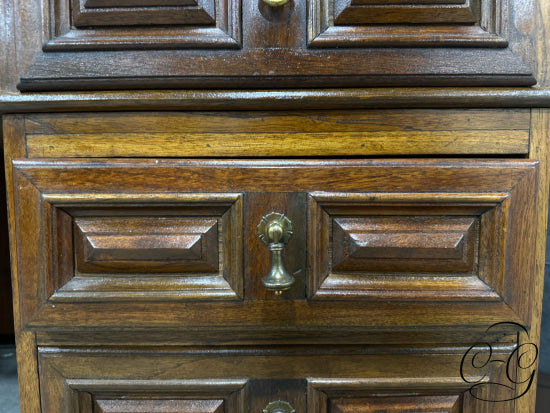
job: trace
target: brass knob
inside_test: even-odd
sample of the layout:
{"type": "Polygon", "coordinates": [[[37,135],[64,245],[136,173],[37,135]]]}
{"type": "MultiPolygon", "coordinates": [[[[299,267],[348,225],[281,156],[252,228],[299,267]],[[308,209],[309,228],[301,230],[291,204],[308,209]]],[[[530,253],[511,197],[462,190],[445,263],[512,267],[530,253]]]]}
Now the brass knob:
{"type": "Polygon", "coordinates": [[[263,413],[295,413],[295,409],[287,402],[278,400],[280,401],[275,401],[270,403],[263,409],[263,413]]]}
{"type": "Polygon", "coordinates": [[[263,0],[263,2],[272,7],[279,7],[285,5],[290,0],[263,0]]]}
{"type": "Polygon", "coordinates": [[[294,277],[287,272],[284,266],[282,255],[282,251],[292,234],[292,224],[290,220],[282,214],[272,212],[261,219],[257,227],[257,232],[259,237],[268,247],[271,252],[271,264],[267,275],[262,278],[261,283],[266,289],[274,291],[278,296],[282,291],[287,290],[293,285],[295,281],[294,277]]]}

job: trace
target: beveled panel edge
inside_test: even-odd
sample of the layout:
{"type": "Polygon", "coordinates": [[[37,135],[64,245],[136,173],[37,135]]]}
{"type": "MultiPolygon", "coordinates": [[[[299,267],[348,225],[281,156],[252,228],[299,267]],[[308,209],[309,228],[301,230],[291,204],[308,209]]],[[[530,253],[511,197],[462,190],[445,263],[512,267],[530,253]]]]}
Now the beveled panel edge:
{"type": "MultiPolygon", "coordinates": [[[[355,378],[311,377],[307,378],[308,384],[311,388],[332,395],[339,394],[344,391],[352,394],[358,391],[365,390],[373,392],[382,389],[387,391],[404,389],[422,391],[420,390],[428,391],[434,388],[452,390],[457,389],[462,391],[467,390],[470,386],[466,383],[457,375],[456,377],[409,377],[401,378],[391,377],[367,378],[359,379],[355,378]]],[[[500,349],[499,353],[504,354],[508,353],[511,349],[500,349]]],[[[463,349],[457,348],[453,351],[459,355],[463,349]]],[[[489,377],[484,377],[483,381],[489,381],[489,377]]],[[[448,351],[452,354],[452,348],[448,351]]]]}
{"type": "MultiPolygon", "coordinates": [[[[153,379],[149,378],[139,379],[131,379],[119,377],[103,378],[98,378],[86,373],[89,369],[76,373],[63,361],[56,357],[65,353],[61,348],[50,351],[38,348],[38,358],[40,369],[40,375],[42,408],[48,411],[80,411],[83,406],[87,411],[92,411],[93,395],[103,395],[107,396],[121,393],[125,395],[144,395],[148,392],[158,395],[178,399],[209,397],[221,399],[230,405],[229,411],[243,411],[247,397],[247,387],[248,379],[239,377],[208,379],[153,379]]],[[[115,357],[115,353],[106,352],[105,355],[115,357]]]]}
{"type": "MultiPolygon", "coordinates": [[[[66,378],[67,385],[73,389],[77,390],[93,392],[104,392],[115,387],[124,391],[136,392],[147,391],[157,391],[161,390],[172,393],[185,393],[202,395],[220,393],[230,393],[244,390],[245,386],[247,385],[248,379],[244,378],[233,378],[209,380],[207,379],[129,379],[88,379],[66,378]]],[[[52,357],[53,352],[44,353],[41,348],[39,351],[40,355],[45,354],[52,357]]]]}
{"type": "MultiPolygon", "coordinates": [[[[187,275],[174,274],[158,279],[146,274],[136,274],[131,278],[118,279],[108,272],[89,276],[75,272],[74,277],[64,284],[49,289],[53,291],[51,296],[44,298],[52,302],[119,301],[136,301],[226,300],[242,300],[243,288],[242,253],[238,253],[242,247],[242,236],[238,235],[243,224],[232,225],[234,221],[242,222],[242,194],[233,194],[217,193],[212,195],[206,194],[137,194],[136,199],[130,194],[107,194],[103,197],[99,194],[61,194],[42,193],[43,204],[51,205],[46,210],[68,207],[78,211],[79,206],[92,209],[95,205],[102,207],[112,205],[131,208],[134,203],[157,205],[167,204],[172,207],[176,203],[186,206],[191,206],[195,203],[228,208],[218,217],[216,227],[230,227],[232,232],[231,242],[224,242],[220,245],[223,262],[219,262],[220,271],[216,273],[207,272],[187,275]],[[140,279],[141,289],[128,288],[128,280],[140,279]],[[181,289],[173,289],[177,285],[181,289]]],[[[217,240],[223,235],[218,233],[217,240]]]]}
{"type": "MultiPolygon", "coordinates": [[[[494,282],[498,275],[498,267],[483,268],[486,273],[478,273],[477,264],[472,264],[472,270],[463,275],[456,271],[449,271],[445,274],[437,272],[430,272],[417,274],[404,271],[380,272],[389,275],[390,279],[377,279],[375,270],[367,271],[342,271],[334,270],[333,251],[330,247],[332,240],[332,219],[339,217],[365,215],[370,208],[376,215],[385,215],[378,209],[383,208],[391,209],[395,215],[395,208],[420,207],[428,208],[426,215],[440,215],[446,212],[459,216],[483,215],[487,211],[498,207],[509,198],[510,193],[470,193],[464,194],[442,193],[435,194],[425,193],[346,193],[310,192],[308,199],[309,216],[308,221],[308,249],[316,251],[308,255],[308,265],[317,272],[308,278],[308,297],[313,300],[347,300],[356,298],[374,300],[409,300],[428,301],[435,300],[495,302],[503,301],[499,287],[486,284],[489,280],[494,282]],[[411,285],[409,278],[415,280],[411,285]]],[[[497,242],[492,242],[491,247],[498,248],[497,242]]],[[[475,249],[479,248],[479,240],[475,241],[475,249]]],[[[413,213],[422,214],[417,209],[413,213]]],[[[477,231],[487,231],[481,228],[477,231]]],[[[405,209],[404,214],[410,213],[405,209]]]]}
{"type": "MultiPolygon", "coordinates": [[[[57,305],[53,303],[70,302],[99,301],[103,304],[118,299],[125,301],[148,300],[148,298],[138,291],[115,294],[104,294],[100,291],[94,291],[95,278],[88,279],[83,288],[83,283],[76,283],[80,290],[75,292],[71,290],[73,280],[69,281],[68,292],[55,283],[56,277],[51,258],[55,254],[45,252],[44,242],[51,247],[48,240],[52,238],[52,214],[55,210],[56,194],[45,194],[33,185],[20,170],[14,167],[14,175],[20,185],[28,189],[24,202],[31,203],[28,209],[30,217],[26,218],[24,222],[18,221],[17,236],[21,236],[20,227],[25,226],[25,231],[33,231],[30,243],[40,239],[41,245],[34,248],[24,248],[17,243],[17,259],[24,264],[19,271],[18,277],[25,292],[20,302],[22,324],[26,326],[34,318],[39,318],[45,304],[51,301],[53,309],[57,305]],[[21,253],[34,254],[35,258],[21,260],[21,253]],[[59,294],[49,295],[60,288],[59,294]],[[41,220],[44,224],[36,224],[36,220],[41,220]]],[[[241,301],[243,293],[242,253],[237,252],[243,247],[238,245],[227,249],[231,257],[223,256],[228,268],[227,274],[221,273],[213,277],[208,275],[202,278],[214,278],[214,283],[199,282],[190,278],[188,294],[181,294],[177,291],[165,291],[149,297],[149,301],[203,301],[218,300],[241,301]]],[[[216,194],[211,201],[228,207],[221,220],[242,220],[242,196],[235,194],[216,194]]],[[[167,203],[166,199],[184,203],[185,194],[165,194],[157,199],[157,204],[167,203]]],[[[74,197],[73,202],[64,202],[73,196],[69,194],[60,197],[65,206],[86,202],[85,198],[74,197]]],[[[190,194],[188,204],[204,201],[204,194],[190,194]]],[[[243,237],[237,234],[241,229],[241,225],[230,225],[235,235],[232,239],[238,243],[243,237]]],[[[132,197],[126,193],[118,203],[128,204],[132,197]]],[[[138,195],[138,200],[155,198],[155,194],[138,195]]],[[[21,189],[15,191],[15,202],[17,207],[21,194],[21,189]]],[[[99,196],[96,204],[105,205],[99,196]]],[[[111,194],[110,199],[117,198],[116,194],[111,194]]],[[[125,287],[123,282],[121,288],[125,287]]]]}
{"type": "MultiPolygon", "coordinates": [[[[229,4],[219,1],[214,4],[216,17],[213,25],[205,26],[180,26],[176,25],[172,28],[165,28],[146,27],[137,33],[130,28],[108,27],[77,29],[72,23],[71,12],[69,4],[72,0],[56,0],[56,4],[51,4],[49,28],[47,39],[42,46],[42,52],[102,50],[163,49],[191,49],[195,48],[218,49],[239,49],[242,45],[242,24],[240,18],[241,0],[229,0],[229,4]]],[[[76,5],[73,9],[79,8],[85,12],[90,10],[95,13],[104,9],[88,9],[76,5]]],[[[121,10],[135,10],[123,7],[121,10]]],[[[213,14],[212,10],[205,15],[213,14]]],[[[77,15],[78,11],[73,10],[77,15]]]]}
{"type": "Polygon", "coordinates": [[[218,233],[218,220],[214,217],[176,217],[154,216],[145,218],[141,217],[118,216],[90,217],[74,217],[73,236],[76,252],[76,272],[81,273],[103,273],[111,271],[117,273],[153,273],[158,272],[170,273],[219,272],[218,233]],[[125,224],[134,223],[134,227],[125,224]]]}
{"type": "MultiPolygon", "coordinates": [[[[338,14],[354,4],[353,2],[340,3],[338,12],[333,0],[308,0],[309,15],[307,33],[308,47],[316,48],[335,47],[393,47],[397,46],[416,47],[485,47],[504,48],[508,46],[507,34],[509,9],[506,4],[496,0],[488,0],[478,5],[481,14],[479,25],[461,24],[463,25],[439,24],[422,26],[422,24],[397,24],[390,22],[386,24],[374,24],[340,25],[334,24],[338,14]],[[425,30],[429,33],[418,33],[425,30]]],[[[469,9],[470,2],[448,2],[454,6],[469,9]]],[[[367,9],[371,4],[355,4],[356,8],[364,5],[367,9]]],[[[375,4],[374,7],[389,6],[382,4],[375,4]]],[[[400,6],[396,3],[391,6],[400,6]]]]}
{"type": "Polygon", "coordinates": [[[91,29],[79,30],[72,29],[47,41],[43,46],[43,50],[48,52],[71,51],[116,50],[128,50],[128,48],[147,49],[177,49],[188,48],[221,49],[237,49],[241,47],[240,40],[230,36],[224,31],[218,28],[205,27],[197,29],[164,30],[162,31],[152,28],[140,31],[140,35],[114,28],[99,31],[91,29]],[[187,39],[192,37],[192,42],[187,39]],[[145,30],[146,35],[142,34],[145,30]]]}
{"type": "Polygon", "coordinates": [[[343,46],[350,47],[480,47],[489,47],[502,48],[508,46],[508,40],[498,35],[486,32],[480,28],[468,26],[460,30],[453,28],[442,28],[427,26],[413,28],[419,32],[405,35],[400,27],[391,28],[381,27],[360,27],[351,29],[346,27],[335,26],[328,28],[309,41],[308,46],[312,48],[327,48],[343,46]]]}
{"type": "Polygon", "coordinates": [[[119,5],[115,0],[107,6],[99,7],[89,7],[87,0],[71,0],[71,25],[76,27],[83,26],[109,26],[113,25],[118,26],[121,20],[129,26],[139,25],[140,26],[152,24],[166,25],[177,24],[216,25],[215,0],[198,0],[185,4],[177,4],[119,5]],[[167,18],[172,20],[167,22],[167,18]]]}

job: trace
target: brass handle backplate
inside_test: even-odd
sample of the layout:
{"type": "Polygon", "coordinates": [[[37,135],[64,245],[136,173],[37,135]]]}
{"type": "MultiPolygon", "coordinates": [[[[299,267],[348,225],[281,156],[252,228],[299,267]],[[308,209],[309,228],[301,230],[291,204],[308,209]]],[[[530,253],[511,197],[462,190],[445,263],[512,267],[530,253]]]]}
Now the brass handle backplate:
{"type": "Polygon", "coordinates": [[[263,2],[272,7],[277,7],[285,5],[290,0],[263,0],[263,2]]]}
{"type": "Polygon", "coordinates": [[[278,400],[280,401],[275,401],[270,403],[263,409],[263,413],[295,413],[295,409],[287,402],[278,400]]]}
{"type": "Polygon", "coordinates": [[[257,227],[258,236],[268,247],[271,252],[271,263],[270,268],[266,276],[262,278],[261,283],[267,289],[273,291],[278,295],[282,293],[282,291],[287,290],[293,285],[295,281],[294,277],[287,272],[284,266],[282,255],[282,251],[292,234],[292,224],[290,220],[282,214],[273,212],[264,216],[260,221],[257,227]]]}

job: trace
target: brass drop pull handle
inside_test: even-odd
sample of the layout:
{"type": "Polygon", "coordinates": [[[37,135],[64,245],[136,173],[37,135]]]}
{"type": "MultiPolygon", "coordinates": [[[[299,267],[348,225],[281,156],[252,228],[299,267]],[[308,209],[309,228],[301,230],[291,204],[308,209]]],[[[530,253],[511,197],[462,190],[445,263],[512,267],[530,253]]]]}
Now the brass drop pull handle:
{"type": "Polygon", "coordinates": [[[287,3],[288,3],[289,0],[263,0],[263,2],[272,7],[277,7],[282,6],[287,3]]]}
{"type": "Polygon", "coordinates": [[[283,401],[275,401],[270,403],[263,409],[263,413],[295,413],[295,409],[287,402],[283,401]]]}
{"type": "Polygon", "coordinates": [[[273,212],[264,216],[260,221],[257,227],[257,232],[259,237],[268,247],[271,252],[271,264],[267,275],[262,278],[261,283],[267,289],[273,291],[278,295],[282,293],[282,291],[287,290],[293,285],[295,281],[294,277],[287,272],[284,266],[282,255],[282,251],[292,234],[292,224],[290,220],[282,214],[273,212]]]}

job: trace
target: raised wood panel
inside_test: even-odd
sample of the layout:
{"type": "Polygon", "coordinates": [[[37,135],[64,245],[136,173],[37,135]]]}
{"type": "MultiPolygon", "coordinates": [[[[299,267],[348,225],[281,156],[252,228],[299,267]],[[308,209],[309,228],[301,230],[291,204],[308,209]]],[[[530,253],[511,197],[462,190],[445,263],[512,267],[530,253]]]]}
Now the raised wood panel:
{"type": "MultiPolygon", "coordinates": [[[[192,195],[163,194],[131,197],[120,194],[90,202],[90,200],[42,194],[41,219],[44,224],[42,235],[46,245],[39,261],[28,264],[39,268],[31,283],[35,287],[38,301],[89,301],[104,302],[126,300],[158,301],[173,300],[238,300],[242,295],[243,286],[242,251],[242,199],[238,194],[192,195]],[[195,246],[183,256],[182,251],[189,242],[195,246]],[[150,237],[141,239],[144,234],[150,237]]],[[[26,308],[34,312],[32,304],[26,308]]],[[[31,196],[36,195],[30,187],[31,196]]]]}
{"type": "MultiPolygon", "coordinates": [[[[308,280],[308,296],[313,299],[358,299],[380,300],[391,299],[421,301],[443,300],[462,301],[478,300],[484,302],[503,299],[519,311],[522,307],[529,312],[522,303],[514,301],[509,289],[510,283],[518,282],[517,275],[511,276],[514,266],[502,259],[519,240],[525,240],[525,234],[531,232],[531,223],[510,222],[519,204],[523,204],[522,217],[532,216],[528,200],[535,196],[524,193],[528,186],[533,191],[532,175],[502,193],[455,194],[435,193],[431,194],[351,193],[312,193],[309,200],[308,241],[308,258],[312,271],[308,280]],[[453,237],[453,257],[438,257],[433,247],[428,253],[428,237],[439,234],[445,237],[453,237]],[[384,247],[377,247],[378,239],[373,237],[374,247],[371,257],[365,245],[358,247],[357,242],[349,240],[357,234],[376,237],[377,231],[383,232],[384,247]],[[423,248],[406,251],[411,236],[419,237],[414,242],[423,248]],[[453,234],[446,233],[453,223],[458,231],[453,234]],[[430,229],[419,233],[425,223],[430,223],[430,229]],[[461,239],[465,247],[461,250],[461,239]],[[354,256],[355,251],[362,255],[354,256]]],[[[531,268],[532,264],[525,261],[521,264],[531,268]]],[[[528,282],[530,276],[524,276],[523,282],[528,282]]],[[[438,247],[445,245],[439,238],[438,247]]]]}
{"type": "Polygon", "coordinates": [[[336,398],[328,400],[330,408],[326,412],[335,413],[401,413],[405,412],[426,413],[459,413],[463,410],[460,407],[461,395],[441,396],[435,395],[433,396],[398,396],[390,397],[386,396],[363,398],[336,398]]]}
{"type": "Polygon", "coordinates": [[[481,0],[468,0],[461,2],[452,2],[443,3],[439,1],[430,1],[426,0],[421,2],[410,1],[406,2],[385,2],[377,3],[348,0],[334,0],[334,24],[339,25],[378,24],[459,24],[470,24],[479,23],[481,0]]]}
{"type": "Polygon", "coordinates": [[[452,217],[435,217],[423,216],[393,217],[375,216],[373,217],[347,218],[335,218],[333,222],[332,239],[333,269],[337,271],[364,271],[375,270],[420,272],[424,271],[445,272],[460,272],[473,271],[474,258],[476,253],[477,221],[475,217],[458,218],[452,217]]]}
{"type": "Polygon", "coordinates": [[[309,47],[356,47],[363,46],[386,47],[454,47],[458,46],[475,47],[506,47],[508,43],[507,34],[508,15],[509,11],[507,3],[499,0],[431,1],[386,1],[379,2],[344,0],[312,0],[309,4],[311,17],[309,21],[310,29],[309,47]]]}
{"type": "MultiPolygon", "coordinates": [[[[360,380],[349,378],[333,378],[311,377],[308,381],[308,413],[324,412],[329,413],[400,413],[404,412],[427,413],[459,413],[473,410],[481,407],[482,403],[477,402],[471,398],[466,389],[462,389],[450,380],[441,377],[430,382],[425,381],[420,378],[412,378],[395,382],[385,379],[366,379],[360,380]],[[463,410],[464,404],[469,406],[463,410]]],[[[484,380],[491,381],[487,376],[484,380]]],[[[498,375],[493,370],[492,375],[498,375]]]]}
{"type": "Polygon", "coordinates": [[[137,49],[182,48],[230,49],[241,47],[240,1],[235,0],[223,1],[214,0],[180,1],[169,0],[160,2],[125,0],[112,2],[81,0],[55,0],[50,8],[50,37],[43,47],[45,51],[119,50],[137,49]]]}
{"type": "Polygon", "coordinates": [[[197,5],[197,0],[125,0],[78,0],[87,8],[101,8],[124,7],[158,7],[181,6],[197,5]]]}
{"type": "Polygon", "coordinates": [[[513,109],[509,110],[405,110],[397,112],[388,110],[370,110],[273,112],[204,112],[127,113],[43,114],[26,115],[26,149],[29,157],[148,157],[152,152],[160,156],[216,156],[220,157],[307,156],[464,154],[526,154],[528,150],[530,111],[513,109]]]}
{"type": "MultiPolygon", "coordinates": [[[[104,369],[104,374],[97,374],[98,368],[90,369],[89,365],[79,369],[74,369],[75,365],[71,365],[62,361],[58,363],[42,354],[40,363],[41,397],[43,412],[118,413],[237,413],[245,411],[247,391],[246,386],[247,380],[242,378],[192,379],[181,377],[176,373],[165,379],[155,379],[144,376],[142,370],[132,365],[131,358],[124,356],[117,360],[117,356],[111,353],[111,359],[95,358],[100,371],[104,369]],[[125,370],[127,376],[115,373],[106,366],[104,362],[116,364],[125,370]]],[[[152,368],[156,363],[151,359],[146,360],[152,368]]],[[[62,351],[57,355],[63,355],[62,351]]]]}
{"type": "Polygon", "coordinates": [[[224,404],[224,400],[131,400],[126,400],[113,399],[109,400],[95,400],[95,413],[172,413],[176,412],[181,413],[225,413],[224,404]]]}
{"type": "Polygon", "coordinates": [[[196,273],[215,272],[219,271],[219,260],[218,245],[219,239],[217,219],[150,217],[140,217],[82,218],[74,219],[74,227],[76,271],[80,273],[93,272],[127,272],[131,273],[180,272],[196,273]]]}
{"type": "Polygon", "coordinates": [[[101,2],[97,3],[87,0],[71,0],[71,21],[74,26],[79,27],[109,26],[178,25],[216,25],[215,12],[216,0],[202,0],[190,1],[185,4],[176,4],[172,1],[164,2],[164,1],[139,4],[139,2],[113,1],[106,4],[101,2]]]}

